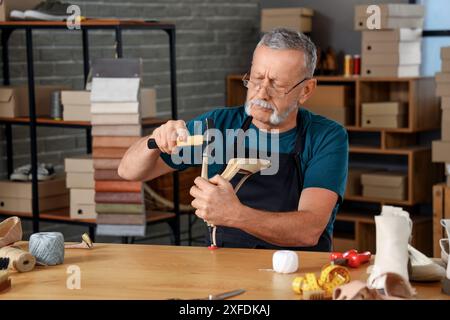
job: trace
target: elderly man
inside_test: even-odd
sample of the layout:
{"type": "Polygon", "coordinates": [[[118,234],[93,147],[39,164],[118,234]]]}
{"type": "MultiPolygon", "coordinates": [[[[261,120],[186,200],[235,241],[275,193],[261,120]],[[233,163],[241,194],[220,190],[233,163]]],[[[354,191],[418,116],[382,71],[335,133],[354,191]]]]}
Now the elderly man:
{"type": "MultiPolygon", "coordinates": [[[[316,88],[316,81],[313,77],[317,57],[315,46],[308,37],[303,34],[285,29],[276,29],[264,35],[254,51],[251,69],[242,80],[248,89],[245,107],[216,109],[186,123],[180,120],[168,122],[155,130],[152,135],[160,149],[152,150],[147,149],[147,136],[130,147],[120,164],[119,175],[125,179],[146,181],[173,171],[185,169],[194,163],[176,164],[170,154],[177,152],[176,139],[186,140],[186,135],[194,133],[194,120],[213,119],[216,128],[224,132],[228,129],[254,130],[278,141],[279,150],[269,150],[277,153],[278,167],[276,173],[271,175],[255,174],[248,179],[238,192],[234,192],[235,181],[228,182],[219,175],[226,165],[209,165],[210,180],[197,177],[190,192],[193,197],[192,206],[196,208],[195,215],[217,227],[212,240],[219,247],[261,248],[276,249],[285,248],[300,250],[331,251],[332,235],[335,216],[344,194],[348,168],[348,138],[345,129],[335,122],[301,108],[316,88]]],[[[234,143],[228,135],[224,139],[224,144],[234,143]]],[[[253,143],[244,142],[246,150],[253,143]]]]}

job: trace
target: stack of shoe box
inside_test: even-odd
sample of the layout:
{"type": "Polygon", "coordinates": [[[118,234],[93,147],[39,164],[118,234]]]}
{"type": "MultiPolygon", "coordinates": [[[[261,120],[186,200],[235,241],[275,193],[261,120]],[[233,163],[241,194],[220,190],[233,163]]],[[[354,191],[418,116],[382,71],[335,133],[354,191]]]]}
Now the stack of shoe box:
{"type": "MultiPolygon", "coordinates": [[[[141,87],[141,62],[137,59],[99,59],[93,65],[93,76],[91,98],[92,128],[95,189],[95,198],[97,217],[97,234],[101,235],[122,236],[145,236],[146,216],[144,194],[141,182],[132,182],[124,181],[118,174],[117,170],[121,159],[129,147],[142,136],[142,121],[143,115],[148,116],[148,108],[143,112],[141,87]]],[[[154,91],[150,90],[146,93],[151,96],[154,105],[154,91]]]]}
{"type": "Polygon", "coordinates": [[[388,101],[386,102],[366,102],[361,104],[362,108],[362,121],[361,123],[362,127],[389,128],[400,128],[407,127],[407,107],[405,103],[392,101],[393,102],[388,101]]]}
{"type": "Polygon", "coordinates": [[[370,9],[367,13],[368,5],[359,5],[355,7],[355,29],[362,31],[361,66],[361,76],[368,76],[391,77],[414,77],[420,75],[422,30],[424,17],[424,7],[421,5],[409,4],[379,4],[380,14],[380,26],[372,25],[372,23],[376,22],[376,18],[370,9]],[[371,28],[376,27],[376,30],[371,28]]]}
{"type": "Polygon", "coordinates": [[[432,151],[433,157],[433,162],[442,162],[446,163],[447,186],[450,186],[450,47],[441,48],[441,71],[435,74],[436,86],[436,95],[441,97],[442,122],[441,141],[433,141],[432,151]]]}
{"type": "Polygon", "coordinates": [[[93,163],[91,155],[83,155],[67,158],[65,160],[66,182],[67,187],[70,191],[70,215],[71,219],[96,219],[95,205],[94,198],[95,194],[94,185],[94,174],[93,163]]]}
{"type": "Polygon", "coordinates": [[[63,120],[68,121],[91,121],[90,98],[90,91],[80,91],[68,90],[61,92],[61,100],[63,107],[63,120]]]}

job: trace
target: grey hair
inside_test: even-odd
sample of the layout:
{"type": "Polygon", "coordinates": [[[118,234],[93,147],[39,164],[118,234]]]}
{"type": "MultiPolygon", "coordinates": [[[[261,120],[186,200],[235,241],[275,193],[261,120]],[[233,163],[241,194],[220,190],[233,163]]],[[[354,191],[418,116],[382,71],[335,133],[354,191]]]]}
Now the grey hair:
{"type": "Polygon", "coordinates": [[[265,33],[258,44],[258,46],[263,45],[268,47],[272,49],[291,49],[298,50],[303,52],[305,57],[305,66],[306,76],[311,77],[313,76],[316,65],[317,60],[317,56],[316,47],[309,37],[302,33],[291,30],[284,28],[275,28],[269,32],[265,33]]]}

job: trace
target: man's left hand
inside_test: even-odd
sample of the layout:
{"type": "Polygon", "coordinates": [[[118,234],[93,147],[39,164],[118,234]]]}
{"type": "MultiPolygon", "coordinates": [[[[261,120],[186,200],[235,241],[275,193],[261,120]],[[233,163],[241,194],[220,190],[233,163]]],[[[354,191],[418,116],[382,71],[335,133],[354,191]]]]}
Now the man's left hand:
{"type": "Polygon", "coordinates": [[[242,205],[235,193],[233,187],[230,182],[229,182],[219,175],[216,175],[208,181],[198,176],[194,181],[195,185],[190,188],[190,193],[195,199],[190,203],[196,209],[195,214],[200,218],[213,225],[228,226],[233,226],[239,219],[241,211],[242,205]]]}

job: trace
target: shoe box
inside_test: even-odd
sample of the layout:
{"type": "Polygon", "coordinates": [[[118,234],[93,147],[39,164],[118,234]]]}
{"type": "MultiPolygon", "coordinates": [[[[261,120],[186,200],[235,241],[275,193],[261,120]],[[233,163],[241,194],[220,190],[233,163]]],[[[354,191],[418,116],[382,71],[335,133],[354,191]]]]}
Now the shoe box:
{"type": "Polygon", "coordinates": [[[407,200],[407,176],[405,173],[399,172],[377,171],[377,172],[364,173],[361,175],[362,193],[364,197],[375,198],[380,198],[396,200],[407,200]]]}
{"type": "Polygon", "coordinates": [[[390,128],[400,128],[407,127],[407,109],[405,104],[398,102],[371,102],[369,103],[362,103],[362,127],[390,128]]]}
{"type": "Polygon", "coordinates": [[[312,96],[304,103],[304,107],[312,112],[336,121],[343,125],[347,125],[351,123],[352,112],[353,108],[354,100],[352,92],[348,86],[342,85],[318,85],[316,88],[312,96]]]}
{"type": "MultiPolygon", "coordinates": [[[[29,115],[28,89],[27,85],[18,85],[16,86],[8,86],[0,87],[0,117],[6,117],[10,118],[17,117],[28,117],[29,115]]],[[[53,85],[35,85],[36,116],[49,117],[51,108],[51,98],[52,92],[63,89],[66,87],[53,85]]]]}
{"type": "MultiPolygon", "coordinates": [[[[0,210],[24,213],[29,213],[31,217],[32,207],[32,189],[31,182],[22,182],[6,180],[2,180],[0,183],[0,210]]],[[[69,205],[69,196],[68,189],[66,189],[64,176],[58,176],[53,179],[46,181],[38,181],[39,211],[46,211],[56,209],[67,208],[69,205]]]]}
{"type": "Polygon", "coordinates": [[[300,32],[311,32],[312,28],[312,18],[314,13],[312,9],[298,7],[296,8],[270,8],[261,10],[261,32],[267,32],[277,27],[282,27],[294,30],[300,32]]]}

